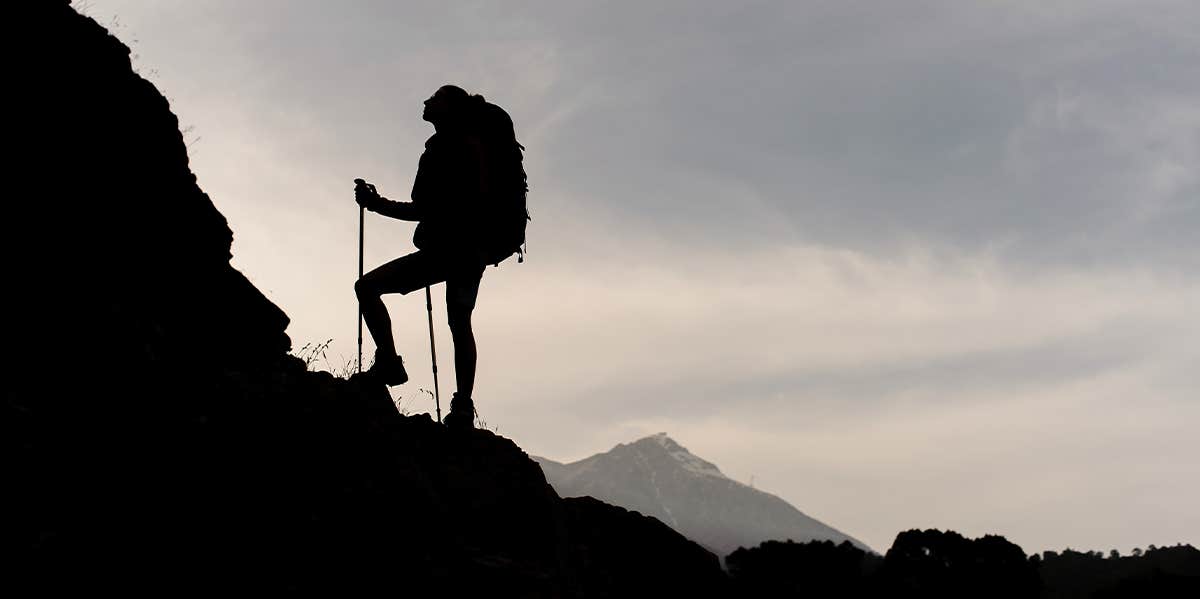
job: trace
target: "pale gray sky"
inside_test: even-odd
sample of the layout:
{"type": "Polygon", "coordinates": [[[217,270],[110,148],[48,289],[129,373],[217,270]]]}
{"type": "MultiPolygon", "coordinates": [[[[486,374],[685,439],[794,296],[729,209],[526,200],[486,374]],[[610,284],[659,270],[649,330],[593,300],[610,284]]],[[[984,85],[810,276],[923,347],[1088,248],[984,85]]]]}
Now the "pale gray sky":
{"type": "MultiPolygon", "coordinates": [[[[139,70],[162,89],[188,131],[194,172],[235,231],[234,263],[291,316],[294,344],[335,338],[331,354],[350,359],[355,350],[357,215],[351,180],[366,177],[390,197],[406,197],[429,125],[420,120],[421,100],[447,81],[483,94],[510,110],[526,147],[531,190],[530,258],[486,272],[476,319],[481,356],[476,395],[482,417],[530,452],[567,462],[661,430],[723,470],[884,551],[901,529],[926,526],[1004,535],[1028,550],[1130,548],[1200,540],[1200,240],[1200,5],[1183,1],[873,2],[394,2],[90,0],[86,10],[133,47],[139,70]]],[[[413,382],[402,389],[432,388],[423,297],[388,299],[413,382]]],[[[372,217],[366,226],[368,268],[410,251],[411,225],[372,217]]],[[[445,397],[452,391],[450,339],[439,330],[445,397]]]]}

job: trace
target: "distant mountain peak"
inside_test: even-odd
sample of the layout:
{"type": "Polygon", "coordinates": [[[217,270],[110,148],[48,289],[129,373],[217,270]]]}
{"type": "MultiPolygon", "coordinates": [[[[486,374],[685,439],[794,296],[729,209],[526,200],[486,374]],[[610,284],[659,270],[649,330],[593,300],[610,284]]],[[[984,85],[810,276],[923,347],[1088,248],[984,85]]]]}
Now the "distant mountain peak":
{"type": "Polygon", "coordinates": [[[717,477],[724,479],[728,479],[716,465],[693,454],[684,447],[670,438],[666,432],[661,432],[635,441],[632,445],[637,447],[650,448],[660,448],[684,469],[694,474],[717,477]]]}
{"type": "Polygon", "coordinates": [[[631,442],[618,444],[610,450],[567,464],[537,458],[549,483],[564,497],[589,496],[656,518],[720,555],[726,555],[740,547],[753,547],[766,540],[830,540],[837,543],[847,540],[864,549],[870,549],[851,537],[801,512],[783,499],[728,478],[712,463],[693,454],[663,431],[631,442]]]}

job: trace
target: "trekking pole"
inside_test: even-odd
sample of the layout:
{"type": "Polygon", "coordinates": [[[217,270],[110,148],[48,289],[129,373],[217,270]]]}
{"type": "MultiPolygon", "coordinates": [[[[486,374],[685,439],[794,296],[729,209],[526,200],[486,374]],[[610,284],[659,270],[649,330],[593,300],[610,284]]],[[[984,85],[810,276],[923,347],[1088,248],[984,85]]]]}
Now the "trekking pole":
{"type": "Polygon", "coordinates": [[[435,404],[438,423],[441,423],[440,406],[440,397],[438,383],[438,376],[434,335],[432,309],[431,294],[430,287],[426,285],[426,296],[432,360],[432,368],[435,391],[435,404]]]}
{"type": "MultiPolygon", "coordinates": [[[[363,277],[364,245],[364,223],[365,207],[360,205],[359,218],[358,270],[358,281],[363,277]]],[[[363,317],[361,305],[361,300],[358,305],[357,340],[357,372],[362,373],[362,347],[363,317]]],[[[356,185],[362,185],[366,182],[361,179],[355,179],[356,185]]]]}
{"type": "MultiPolygon", "coordinates": [[[[359,278],[362,279],[362,220],[364,220],[364,213],[366,209],[359,205],[359,278]]],[[[359,372],[362,372],[362,304],[359,300],[359,372]]]]}

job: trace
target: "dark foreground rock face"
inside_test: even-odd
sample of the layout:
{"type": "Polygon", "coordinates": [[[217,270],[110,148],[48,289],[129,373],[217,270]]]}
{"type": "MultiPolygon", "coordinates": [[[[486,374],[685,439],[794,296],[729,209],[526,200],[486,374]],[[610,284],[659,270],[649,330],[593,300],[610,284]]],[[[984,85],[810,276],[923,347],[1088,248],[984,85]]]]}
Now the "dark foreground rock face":
{"type": "Polygon", "coordinates": [[[454,436],[426,417],[401,417],[383,388],[311,372],[288,354],[287,317],[229,264],[232,236],[225,220],[195,181],[176,119],[160,92],[131,70],[128,48],[62,0],[10,2],[7,35],[16,42],[6,86],[18,100],[5,142],[15,159],[5,238],[10,306],[7,337],[4,430],[8,508],[3,519],[11,585],[40,594],[117,591],[123,594],[346,593],[373,590],[417,596],[425,594],[539,597],[606,596],[708,596],[722,591],[725,580],[714,556],[652,519],[594,502],[558,498],[535,463],[512,442],[484,431],[454,436]]]}

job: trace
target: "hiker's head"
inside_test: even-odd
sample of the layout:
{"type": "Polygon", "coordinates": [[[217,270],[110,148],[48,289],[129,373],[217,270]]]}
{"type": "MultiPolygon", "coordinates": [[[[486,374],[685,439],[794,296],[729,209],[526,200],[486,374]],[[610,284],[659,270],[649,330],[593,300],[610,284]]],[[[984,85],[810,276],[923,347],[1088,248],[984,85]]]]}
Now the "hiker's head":
{"type": "Polygon", "coordinates": [[[422,118],[438,127],[451,126],[466,126],[471,119],[473,102],[473,97],[460,87],[453,85],[444,85],[425,101],[422,118]]]}

